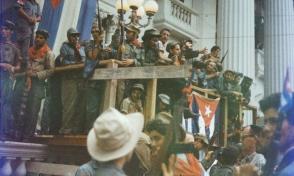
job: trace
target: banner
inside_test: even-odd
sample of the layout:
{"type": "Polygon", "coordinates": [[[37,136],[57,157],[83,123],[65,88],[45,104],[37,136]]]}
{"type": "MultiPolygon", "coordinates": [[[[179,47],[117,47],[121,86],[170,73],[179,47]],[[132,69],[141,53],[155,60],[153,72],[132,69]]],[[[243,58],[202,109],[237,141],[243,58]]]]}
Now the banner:
{"type": "Polygon", "coordinates": [[[218,121],[219,115],[217,112],[218,107],[220,99],[220,98],[213,99],[209,98],[207,98],[193,91],[189,98],[188,96],[189,107],[195,116],[188,119],[185,119],[184,122],[183,127],[188,130],[189,133],[191,129],[193,134],[198,133],[205,135],[210,139],[214,134],[216,125],[217,127],[218,125],[218,121]]]}

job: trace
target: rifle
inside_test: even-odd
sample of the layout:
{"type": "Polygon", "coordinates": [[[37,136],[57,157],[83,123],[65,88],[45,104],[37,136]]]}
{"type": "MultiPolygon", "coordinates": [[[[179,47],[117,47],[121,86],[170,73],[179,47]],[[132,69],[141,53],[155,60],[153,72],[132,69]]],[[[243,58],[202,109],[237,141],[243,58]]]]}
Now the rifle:
{"type": "Polygon", "coordinates": [[[221,60],[221,65],[224,61],[224,60],[228,53],[228,49],[227,49],[224,55],[221,60]]]}
{"type": "Polygon", "coordinates": [[[123,0],[121,0],[121,10],[119,12],[119,17],[120,33],[120,44],[118,48],[117,58],[118,60],[122,60],[124,49],[125,51],[124,42],[124,15],[123,4],[123,0]]]}

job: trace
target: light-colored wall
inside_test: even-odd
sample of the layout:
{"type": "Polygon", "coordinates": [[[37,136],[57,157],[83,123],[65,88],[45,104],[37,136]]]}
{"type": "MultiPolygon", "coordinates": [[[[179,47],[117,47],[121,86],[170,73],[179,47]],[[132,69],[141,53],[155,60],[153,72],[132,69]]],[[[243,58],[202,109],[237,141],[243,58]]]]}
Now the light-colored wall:
{"type": "Polygon", "coordinates": [[[200,34],[200,38],[197,42],[197,44],[196,48],[201,48],[206,47],[209,49],[213,46],[215,45],[216,24],[216,0],[204,0],[206,1],[200,0],[194,0],[193,3],[193,8],[197,10],[200,14],[200,19],[197,24],[198,28],[195,30],[199,30],[200,34]]]}

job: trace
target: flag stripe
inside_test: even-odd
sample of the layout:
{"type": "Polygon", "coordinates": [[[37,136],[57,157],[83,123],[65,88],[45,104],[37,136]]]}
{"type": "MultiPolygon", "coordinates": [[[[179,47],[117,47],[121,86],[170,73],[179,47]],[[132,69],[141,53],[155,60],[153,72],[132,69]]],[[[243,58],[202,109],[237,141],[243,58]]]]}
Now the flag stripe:
{"type": "Polygon", "coordinates": [[[88,0],[86,1],[82,1],[81,7],[80,10],[79,18],[77,26],[77,29],[80,33],[80,40],[89,40],[91,37],[91,30],[92,24],[96,15],[96,8],[97,4],[95,3],[98,1],[94,0],[88,0]]]}
{"type": "Polygon", "coordinates": [[[52,48],[55,42],[56,37],[59,26],[59,25],[64,4],[64,0],[62,0],[58,8],[52,8],[51,3],[50,1],[45,1],[44,7],[42,13],[42,19],[38,27],[40,29],[46,29],[49,33],[50,35],[48,41],[50,48],[52,48]]]}

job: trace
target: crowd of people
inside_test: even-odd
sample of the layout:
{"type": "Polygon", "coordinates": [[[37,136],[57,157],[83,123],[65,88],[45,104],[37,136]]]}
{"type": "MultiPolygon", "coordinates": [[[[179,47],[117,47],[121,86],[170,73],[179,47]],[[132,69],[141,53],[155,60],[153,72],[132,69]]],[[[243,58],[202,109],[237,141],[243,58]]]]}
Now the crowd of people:
{"type": "MultiPolygon", "coordinates": [[[[280,101],[280,94],[274,94],[260,101],[260,107],[264,114],[265,122],[264,126],[250,125],[243,128],[241,134],[241,140],[237,143],[222,147],[214,145],[204,134],[191,134],[187,132],[177,124],[174,124],[172,115],[159,116],[147,123],[143,129],[143,115],[139,112],[124,114],[113,108],[108,109],[99,116],[94,123],[88,135],[87,142],[88,151],[92,160],[80,167],[75,176],[88,175],[86,176],[103,175],[127,175],[132,176],[143,175],[186,176],[190,175],[197,176],[203,176],[207,175],[214,176],[288,176],[293,175],[294,171],[293,166],[294,161],[293,154],[293,131],[294,127],[293,120],[293,103],[286,111],[279,111],[281,106],[280,101]],[[172,133],[176,131],[175,128],[179,131],[174,137],[178,139],[176,143],[169,143],[172,133]],[[170,147],[177,144],[193,147],[189,149],[177,149],[170,147]],[[132,130],[137,130],[135,134],[132,130]]],[[[164,101],[168,105],[168,100],[165,95],[159,95],[159,101],[164,101]]],[[[166,111],[160,113],[169,113],[166,111]]]]}
{"type": "Polygon", "coordinates": [[[88,134],[87,147],[92,160],[79,168],[76,176],[113,175],[160,175],[173,176],[171,175],[219,176],[292,175],[293,131],[294,127],[293,116],[293,108],[279,114],[279,93],[261,100],[260,105],[265,117],[265,127],[253,125],[242,128],[240,140],[222,148],[214,141],[207,136],[199,133],[191,134],[185,131],[177,120],[183,116],[177,107],[172,109],[172,105],[184,103],[179,98],[184,91],[183,86],[178,86],[178,81],[161,81],[158,86],[157,104],[156,115],[144,126],[143,107],[146,82],[139,80],[118,80],[116,109],[112,107],[101,114],[99,108],[103,100],[104,82],[90,79],[95,69],[116,63],[119,67],[134,67],[172,65],[177,66],[188,64],[192,65],[191,76],[185,80],[185,86],[191,85],[207,89],[214,89],[222,95],[228,95],[233,91],[240,92],[244,97],[243,103],[248,104],[250,100],[250,86],[253,80],[245,76],[240,85],[242,74],[229,70],[223,72],[222,63],[225,58],[220,58],[220,47],[214,45],[208,53],[206,48],[194,51],[192,40],[187,40],[180,42],[170,42],[171,31],[165,28],[160,31],[153,29],[146,30],[142,38],[143,43],[139,38],[140,29],[134,24],[123,26],[126,39],[121,40],[119,27],[112,39],[112,43],[108,46],[104,46],[105,30],[94,22],[91,30],[92,40],[86,41],[79,41],[79,32],[73,28],[67,29],[67,40],[61,46],[59,55],[55,57],[47,42],[50,35],[45,29],[39,29],[34,33],[35,24],[41,20],[40,8],[38,3],[34,0],[17,1],[16,8],[18,15],[16,24],[7,20],[1,24],[0,65],[1,80],[1,117],[0,132],[2,140],[8,140],[28,141],[35,135],[42,99],[45,99],[42,118],[41,133],[62,134],[88,134]],[[59,73],[54,73],[54,68],[74,65],[83,63],[84,67],[82,72],[78,70],[70,70],[59,73]],[[169,148],[174,144],[181,144],[186,149],[179,152],[174,152],[169,148]],[[16,44],[11,39],[15,32],[16,38],[16,44]],[[167,156],[171,156],[167,165],[167,156]]]}

